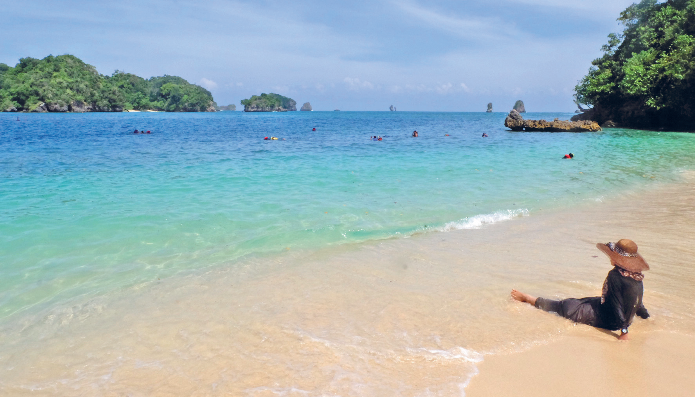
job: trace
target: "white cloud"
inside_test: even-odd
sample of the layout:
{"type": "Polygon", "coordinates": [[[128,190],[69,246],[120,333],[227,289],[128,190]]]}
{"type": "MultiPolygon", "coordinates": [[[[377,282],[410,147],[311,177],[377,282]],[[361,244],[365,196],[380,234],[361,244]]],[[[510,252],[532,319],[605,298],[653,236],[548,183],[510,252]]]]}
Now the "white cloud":
{"type": "Polygon", "coordinates": [[[367,81],[362,81],[358,78],[354,78],[346,77],[344,80],[349,90],[358,91],[362,89],[367,89],[372,90],[376,87],[371,82],[367,81]]]}
{"type": "Polygon", "coordinates": [[[607,18],[616,19],[620,12],[635,2],[637,0],[613,0],[609,1],[603,0],[587,0],[577,1],[555,0],[508,0],[508,2],[525,4],[535,6],[559,8],[569,10],[586,12],[593,19],[602,19],[607,18]]]}
{"type": "Polygon", "coordinates": [[[209,90],[213,90],[218,87],[218,85],[215,81],[205,78],[201,78],[199,82],[200,85],[205,88],[209,90]]]}
{"type": "Polygon", "coordinates": [[[412,17],[432,28],[440,30],[467,40],[479,42],[501,41],[513,38],[519,40],[524,34],[498,18],[490,17],[461,18],[454,16],[436,12],[430,7],[421,6],[414,2],[404,1],[393,1],[393,4],[412,17]]]}

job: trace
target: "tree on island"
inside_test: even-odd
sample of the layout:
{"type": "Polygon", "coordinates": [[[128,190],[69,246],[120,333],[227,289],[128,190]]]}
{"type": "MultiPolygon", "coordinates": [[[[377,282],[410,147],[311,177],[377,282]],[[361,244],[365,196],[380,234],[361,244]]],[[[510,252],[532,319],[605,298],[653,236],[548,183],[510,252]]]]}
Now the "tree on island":
{"type": "Polygon", "coordinates": [[[610,120],[626,126],[650,128],[665,127],[676,129],[693,129],[695,125],[695,6],[695,0],[671,0],[661,3],[654,0],[644,0],[630,6],[621,13],[618,19],[625,27],[621,34],[612,33],[608,37],[608,43],[602,47],[603,56],[593,61],[589,72],[575,87],[577,102],[594,106],[592,110],[574,117],[578,119],[592,119],[602,124],[610,120]]]}
{"type": "Polygon", "coordinates": [[[296,103],[293,99],[277,94],[272,93],[268,94],[262,93],[260,96],[254,95],[251,98],[242,100],[241,103],[244,107],[244,112],[253,112],[296,111],[296,103]]]}
{"type": "Polygon", "coordinates": [[[148,110],[179,111],[214,111],[215,104],[210,92],[199,86],[189,83],[183,78],[172,76],[153,77],[147,80],[135,75],[118,71],[109,76],[99,74],[94,67],[71,55],[49,56],[42,59],[24,58],[13,68],[0,63],[0,111],[35,111],[68,112],[99,111],[148,110]]]}
{"type": "Polygon", "coordinates": [[[218,106],[217,109],[219,111],[236,111],[236,105],[232,104],[225,106],[218,106]]]}

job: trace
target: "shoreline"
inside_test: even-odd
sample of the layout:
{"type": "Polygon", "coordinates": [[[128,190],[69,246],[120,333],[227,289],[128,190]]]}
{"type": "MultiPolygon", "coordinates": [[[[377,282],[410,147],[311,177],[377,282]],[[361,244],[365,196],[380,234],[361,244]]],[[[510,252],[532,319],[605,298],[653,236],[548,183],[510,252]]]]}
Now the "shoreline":
{"type": "MultiPolygon", "coordinates": [[[[625,193],[623,197],[575,208],[552,210],[480,228],[418,234],[407,238],[375,241],[312,252],[288,252],[267,258],[257,258],[137,286],[75,305],[61,306],[32,319],[27,317],[14,329],[1,333],[0,368],[12,368],[0,389],[11,395],[80,395],[89,390],[103,393],[272,395],[304,392],[353,395],[416,394],[428,391],[446,395],[487,395],[485,384],[523,389],[524,371],[516,378],[507,373],[510,366],[555,363],[549,368],[559,380],[574,366],[575,350],[588,351],[583,360],[600,368],[621,367],[614,350],[634,348],[635,357],[649,357],[678,345],[681,352],[692,352],[695,321],[691,312],[693,293],[687,288],[695,284],[689,261],[693,253],[695,186],[691,173],[683,173],[683,181],[625,193]],[[631,331],[634,340],[623,345],[607,334],[509,300],[510,288],[549,297],[597,296],[609,267],[593,244],[624,237],[633,238],[653,268],[645,277],[645,303],[653,318],[647,321],[636,319],[631,331]]],[[[654,360],[670,370],[677,383],[687,373],[662,359],[654,360]]],[[[614,378],[607,373],[616,390],[631,379],[614,378]]],[[[533,395],[551,395],[553,384],[533,395]]]]}
{"type": "MultiPolygon", "coordinates": [[[[690,273],[693,267],[690,259],[695,252],[695,242],[692,237],[695,232],[695,180],[692,172],[686,172],[683,182],[663,186],[606,204],[608,211],[602,210],[601,205],[580,210],[573,218],[582,217],[585,224],[580,226],[580,232],[585,232],[588,226],[603,229],[609,236],[634,238],[640,247],[640,251],[653,268],[645,274],[645,305],[653,316],[649,320],[643,320],[636,317],[631,328],[630,341],[622,342],[617,340],[618,333],[572,323],[555,315],[510,300],[510,304],[528,316],[521,321],[535,321],[551,315],[572,329],[556,339],[511,353],[486,355],[485,359],[479,366],[479,374],[474,377],[466,389],[466,395],[471,397],[495,395],[538,396],[554,396],[561,395],[584,396],[606,395],[617,396],[651,396],[655,395],[688,396],[695,387],[695,380],[687,375],[695,372],[695,364],[691,359],[695,352],[695,336],[692,313],[681,318],[685,323],[663,318],[665,314],[672,310],[671,306],[687,307],[695,296],[689,289],[695,284],[692,275],[684,277],[677,273],[685,268],[690,273]],[[636,204],[629,203],[635,197],[636,204]],[[678,290],[675,295],[669,289],[678,290]]],[[[521,282],[512,287],[537,295],[561,299],[574,295],[563,292],[553,294],[553,290],[529,290],[521,282]]],[[[600,283],[603,279],[595,279],[592,283],[600,283]]]]}

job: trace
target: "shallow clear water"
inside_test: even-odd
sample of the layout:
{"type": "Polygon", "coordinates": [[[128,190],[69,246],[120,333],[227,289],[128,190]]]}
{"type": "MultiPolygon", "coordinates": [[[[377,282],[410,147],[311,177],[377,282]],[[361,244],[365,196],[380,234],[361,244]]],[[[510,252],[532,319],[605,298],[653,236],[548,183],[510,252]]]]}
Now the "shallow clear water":
{"type": "MultiPolygon", "coordinates": [[[[465,228],[551,208],[566,207],[677,178],[677,171],[694,167],[695,136],[689,134],[613,129],[597,133],[516,133],[505,130],[503,113],[315,112],[247,114],[237,111],[208,114],[0,114],[0,317],[6,319],[17,313],[40,309],[80,295],[95,295],[244,257],[276,253],[288,249],[314,250],[337,244],[407,236],[423,231],[465,228]],[[152,130],[150,135],[132,134],[133,129],[152,130]],[[577,155],[572,161],[561,159],[568,151],[577,155]],[[384,141],[370,141],[370,135],[381,135],[384,141]],[[419,130],[419,138],[409,137],[413,130],[419,130]],[[265,136],[281,138],[265,142],[265,136]]],[[[571,114],[530,114],[526,118],[569,118],[571,114]]]]}

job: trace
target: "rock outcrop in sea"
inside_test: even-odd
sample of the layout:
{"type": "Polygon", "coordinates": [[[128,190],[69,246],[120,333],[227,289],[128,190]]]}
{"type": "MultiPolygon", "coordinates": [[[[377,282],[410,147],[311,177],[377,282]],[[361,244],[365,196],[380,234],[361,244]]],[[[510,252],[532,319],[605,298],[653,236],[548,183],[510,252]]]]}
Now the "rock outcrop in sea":
{"type": "Polygon", "coordinates": [[[492,103],[488,103],[486,112],[489,113],[493,112],[493,105],[492,103]]]}
{"type": "Polygon", "coordinates": [[[506,118],[504,123],[505,127],[509,128],[513,131],[525,131],[530,132],[534,131],[547,132],[592,132],[601,131],[601,127],[596,122],[587,120],[583,121],[571,121],[555,119],[553,121],[539,120],[524,120],[520,113],[513,109],[506,118]]]}
{"type": "Polygon", "coordinates": [[[254,95],[251,98],[242,100],[241,103],[244,107],[244,112],[277,112],[296,111],[296,101],[290,98],[277,94],[272,93],[268,94],[262,93],[260,96],[254,95]]]}
{"type": "Polygon", "coordinates": [[[300,111],[312,111],[313,109],[310,103],[309,102],[305,102],[300,109],[300,111]]]}
{"type": "Polygon", "coordinates": [[[522,100],[517,100],[514,105],[513,109],[517,111],[519,113],[524,113],[526,112],[524,104],[522,100]]]}
{"type": "Polygon", "coordinates": [[[392,104],[389,109],[391,111],[397,111],[396,106],[395,108],[392,104]]]}

